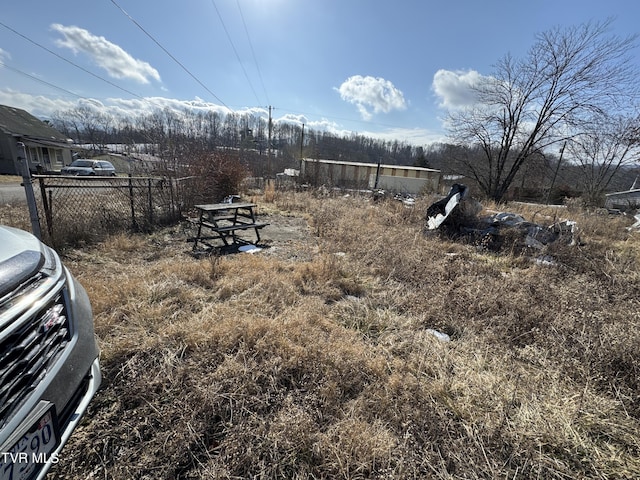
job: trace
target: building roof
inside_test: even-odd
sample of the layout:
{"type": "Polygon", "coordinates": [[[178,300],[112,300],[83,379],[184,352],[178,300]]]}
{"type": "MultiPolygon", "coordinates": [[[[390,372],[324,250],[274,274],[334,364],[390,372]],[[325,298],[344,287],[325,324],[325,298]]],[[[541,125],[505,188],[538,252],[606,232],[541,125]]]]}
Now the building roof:
{"type": "Polygon", "coordinates": [[[632,189],[625,191],[615,192],[607,194],[606,193],[606,197],[627,196],[640,196],[640,189],[635,188],[637,189],[632,189]]]}
{"type": "MultiPolygon", "coordinates": [[[[304,158],[303,161],[309,163],[314,163],[314,162],[326,164],[346,165],[353,166],[361,166],[377,168],[378,164],[374,163],[357,162],[347,161],[330,160],[324,159],[318,159],[304,158]]],[[[429,168],[412,166],[402,165],[380,164],[380,168],[391,168],[409,170],[421,171],[440,172],[440,170],[433,169],[429,168]]]]}
{"type": "Polygon", "coordinates": [[[6,134],[9,135],[65,144],[68,143],[67,138],[57,130],[24,110],[4,105],[0,105],[0,130],[6,134]]]}

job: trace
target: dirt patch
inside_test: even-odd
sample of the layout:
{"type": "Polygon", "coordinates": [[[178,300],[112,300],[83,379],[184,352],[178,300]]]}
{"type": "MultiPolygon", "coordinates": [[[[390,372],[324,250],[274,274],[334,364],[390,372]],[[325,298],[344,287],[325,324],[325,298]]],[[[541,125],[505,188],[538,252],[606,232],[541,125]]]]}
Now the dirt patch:
{"type": "Polygon", "coordinates": [[[260,220],[270,224],[263,229],[265,240],[276,244],[296,242],[309,242],[312,238],[307,220],[300,217],[287,216],[275,214],[261,216],[260,220]]]}
{"type": "Polygon", "coordinates": [[[264,215],[260,219],[270,224],[263,229],[261,245],[267,247],[262,251],[267,255],[273,255],[283,259],[301,260],[309,258],[317,249],[316,238],[312,235],[307,220],[303,218],[275,214],[271,215],[264,215]]]}
{"type": "MultiPolygon", "coordinates": [[[[312,255],[318,251],[316,238],[312,233],[307,220],[302,217],[297,217],[278,214],[262,214],[258,217],[260,222],[269,223],[260,231],[260,241],[257,246],[259,249],[250,250],[251,253],[272,256],[285,260],[306,261],[311,259],[312,255]]],[[[248,242],[254,243],[256,239],[253,230],[238,232],[238,237],[248,242]]],[[[236,254],[243,253],[235,249],[227,249],[223,251],[216,251],[216,253],[236,254]]],[[[193,236],[195,231],[185,233],[187,237],[193,236]]],[[[198,252],[202,254],[207,254],[212,252],[198,252]]]]}

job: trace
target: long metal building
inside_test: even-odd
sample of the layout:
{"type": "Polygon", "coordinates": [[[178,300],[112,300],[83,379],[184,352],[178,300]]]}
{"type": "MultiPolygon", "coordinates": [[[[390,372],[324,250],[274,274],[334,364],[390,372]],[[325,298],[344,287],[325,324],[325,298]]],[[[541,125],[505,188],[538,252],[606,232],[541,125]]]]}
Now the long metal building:
{"type": "Polygon", "coordinates": [[[382,189],[397,193],[416,194],[437,192],[440,179],[440,170],[409,166],[353,162],[304,158],[301,162],[300,178],[304,181],[317,186],[322,185],[360,189],[382,189]]]}

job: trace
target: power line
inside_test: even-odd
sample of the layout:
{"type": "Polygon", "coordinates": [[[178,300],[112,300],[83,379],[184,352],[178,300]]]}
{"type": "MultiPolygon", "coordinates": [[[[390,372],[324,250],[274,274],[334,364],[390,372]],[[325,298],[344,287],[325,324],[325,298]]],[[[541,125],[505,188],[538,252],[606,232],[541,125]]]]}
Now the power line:
{"type": "Polygon", "coordinates": [[[268,97],[267,91],[265,87],[261,72],[256,56],[246,23],[244,17],[239,0],[237,0],[237,4],[243,24],[245,31],[250,47],[252,54],[253,59],[257,70],[261,85],[265,95],[268,104],[270,104],[269,95],[268,97]]]}
{"type": "Polygon", "coordinates": [[[0,21],[0,25],[17,35],[31,43],[53,55],[58,58],[70,64],[84,72],[122,91],[140,99],[144,100],[143,97],[120,86],[100,76],[69,60],[46,47],[28,37],[5,24],[0,21]]]}
{"type": "Polygon", "coordinates": [[[58,86],[43,80],[20,70],[12,67],[0,61],[0,67],[2,67],[22,75],[32,79],[50,87],[54,88],[76,97],[84,99],[88,99],[87,98],[58,86]]]}
{"type": "Polygon", "coordinates": [[[242,62],[233,42],[221,15],[214,0],[210,0],[222,24],[224,30],[240,65],[252,91],[258,103],[261,103],[251,81],[250,80],[243,63],[242,62]]]}
{"type": "MultiPolygon", "coordinates": [[[[145,101],[153,101],[120,86],[94,73],[64,57],[28,37],[5,24],[0,21],[0,25],[10,31],[38,47],[84,72],[128,94],[145,101]]],[[[225,107],[230,111],[234,110],[227,105],[201,82],[147,32],[113,0],[111,0],[124,14],[146,34],[178,64],[225,107]]],[[[295,114],[295,113],[304,115],[321,116],[330,119],[340,120],[371,125],[384,126],[394,128],[405,128],[400,126],[333,116],[314,113],[297,111],[284,107],[283,109],[295,114]]],[[[51,87],[80,98],[87,98],[33,76],[0,62],[0,66],[16,72],[51,87]]]]}
{"type": "MultiPolygon", "coordinates": [[[[55,52],[5,24],[0,21],[0,25],[25,40],[38,47],[89,75],[108,84],[113,87],[144,101],[153,101],[118,85],[113,82],[98,75],[92,72],[55,52]]],[[[168,55],[179,65],[226,108],[230,111],[234,110],[227,105],[218,97],[212,92],[183,65],[172,55],[139,24],[113,0],[110,1],[118,8],[168,55]]],[[[292,113],[297,114],[317,116],[319,115],[329,119],[341,120],[346,121],[371,125],[384,126],[394,128],[405,128],[400,126],[373,122],[346,118],[307,112],[302,112],[280,107],[282,109],[287,110],[292,113]]],[[[13,68],[5,64],[2,64],[4,67],[31,78],[39,82],[80,98],[88,98],[54,85],[13,68]]],[[[212,2],[217,11],[217,6],[212,2]]],[[[240,59],[236,51],[236,56],[240,59]]]]}
{"type": "Polygon", "coordinates": [[[130,15],[114,0],[110,1],[128,18],[160,48],[177,64],[189,75],[201,86],[209,93],[219,102],[224,106],[230,110],[231,110],[224,102],[203,83],[185,66],[174,56],[157,40],[148,32],[130,15]]]}
{"type": "MultiPolygon", "coordinates": [[[[351,118],[340,117],[318,113],[304,112],[291,109],[287,107],[272,107],[274,106],[264,107],[260,106],[256,108],[264,109],[268,119],[269,117],[269,109],[285,111],[291,114],[297,114],[306,116],[319,117],[329,120],[339,120],[373,126],[385,127],[403,130],[412,130],[411,128],[399,125],[395,125],[364,120],[360,120],[351,118]]],[[[358,130],[348,129],[344,129],[352,133],[358,134],[358,130]]],[[[245,106],[237,105],[235,106],[239,108],[250,108],[245,106]]],[[[308,122],[303,124],[310,128],[312,128],[308,122]]],[[[374,131],[368,133],[375,135],[374,131]]],[[[289,121],[289,123],[294,123],[296,122],[289,121]]]]}
{"type": "MultiPolygon", "coordinates": [[[[10,66],[0,61],[0,67],[2,67],[29,78],[33,80],[55,89],[59,90],[80,99],[91,100],[90,97],[83,96],[59,86],[27,73],[23,71],[10,66]]],[[[138,97],[147,102],[155,103],[154,99],[138,97]]],[[[162,104],[158,103],[157,106],[162,106],[162,104]]]]}

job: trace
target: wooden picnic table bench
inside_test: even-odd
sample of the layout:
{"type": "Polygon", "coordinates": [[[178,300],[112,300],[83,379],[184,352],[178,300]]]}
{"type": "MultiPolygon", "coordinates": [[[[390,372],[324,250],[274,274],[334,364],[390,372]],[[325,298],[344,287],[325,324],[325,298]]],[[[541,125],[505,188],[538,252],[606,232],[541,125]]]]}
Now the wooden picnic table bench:
{"type": "Polygon", "coordinates": [[[196,236],[192,239],[194,243],[193,247],[194,251],[200,242],[211,248],[215,247],[207,241],[214,240],[220,240],[225,247],[241,243],[257,244],[260,240],[260,230],[270,224],[256,222],[254,209],[257,205],[253,203],[218,203],[212,204],[195,205],[194,209],[198,210],[198,217],[194,222],[197,226],[196,236]],[[236,232],[251,229],[255,231],[256,238],[255,242],[250,242],[237,236],[236,232]]]}

